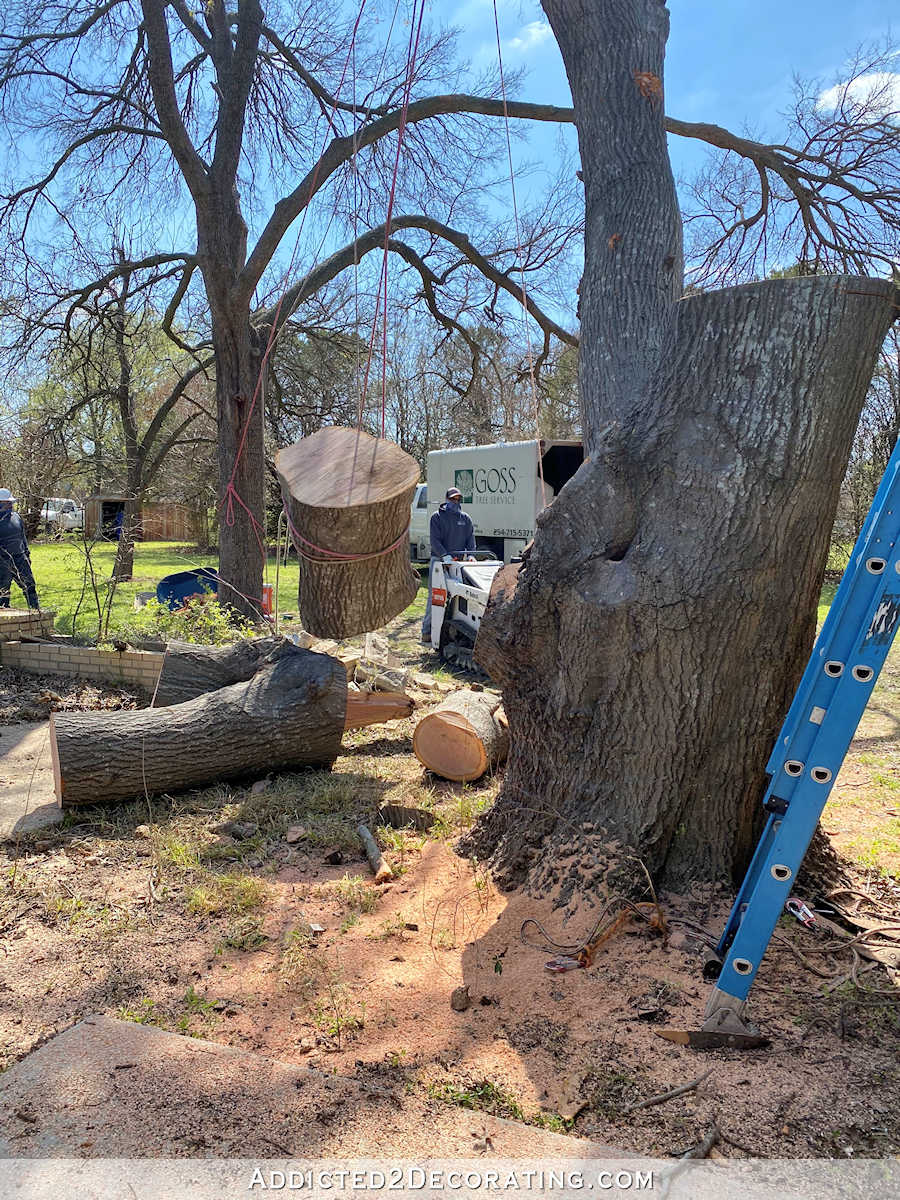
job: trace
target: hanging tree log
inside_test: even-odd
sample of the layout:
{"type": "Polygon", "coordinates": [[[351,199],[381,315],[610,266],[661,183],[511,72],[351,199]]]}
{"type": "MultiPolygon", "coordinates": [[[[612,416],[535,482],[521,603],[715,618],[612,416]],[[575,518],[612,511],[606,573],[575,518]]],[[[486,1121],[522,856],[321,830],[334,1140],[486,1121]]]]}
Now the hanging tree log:
{"type": "Polygon", "coordinates": [[[57,800],[65,807],[188,788],[255,773],[312,765],[330,768],[339,752],[346,711],[347,681],[343,666],[335,659],[291,646],[289,652],[278,653],[249,679],[169,707],[116,712],[52,713],[50,739],[57,800]]]}
{"type": "Polygon", "coordinates": [[[303,626],[318,637],[342,638],[381,628],[413,601],[420,580],[410,564],[408,530],[411,500],[419,477],[419,465],[395,444],[352,429],[328,427],[277,453],[276,468],[300,566],[298,606],[303,626]]]}
{"type": "MultiPolygon", "coordinates": [[[[155,708],[183,702],[232,684],[249,680],[271,660],[271,655],[302,655],[310,653],[284,638],[267,637],[248,640],[224,648],[180,642],[168,642],[154,701],[155,708]]],[[[411,698],[395,693],[348,691],[343,726],[346,730],[408,718],[415,707],[411,698]]]]}
{"type": "Polygon", "coordinates": [[[509,746],[509,738],[499,699],[489,694],[465,690],[452,695],[436,709],[422,718],[414,731],[413,748],[418,760],[436,774],[453,781],[467,781],[479,778],[489,769],[505,760],[509,746]]]}

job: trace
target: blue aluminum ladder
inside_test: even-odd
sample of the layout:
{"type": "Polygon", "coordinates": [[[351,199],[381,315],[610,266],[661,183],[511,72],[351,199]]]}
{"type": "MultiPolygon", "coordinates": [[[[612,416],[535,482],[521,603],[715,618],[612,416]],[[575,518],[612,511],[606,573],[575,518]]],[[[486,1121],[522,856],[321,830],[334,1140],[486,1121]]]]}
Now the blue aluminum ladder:
{"type": "Polygon", "coordinates": [[[692,1041],[695,1046],[760,1044],[759,1030],[745,1017],[747,997],[836,778],[897,631],[900,608],[900,440],[894,450],[767,765],[770,780],[762,804],[769,816],[715,953],[723,962],[706,1010],[702,1033],[719,1036],[692,1041]]]}

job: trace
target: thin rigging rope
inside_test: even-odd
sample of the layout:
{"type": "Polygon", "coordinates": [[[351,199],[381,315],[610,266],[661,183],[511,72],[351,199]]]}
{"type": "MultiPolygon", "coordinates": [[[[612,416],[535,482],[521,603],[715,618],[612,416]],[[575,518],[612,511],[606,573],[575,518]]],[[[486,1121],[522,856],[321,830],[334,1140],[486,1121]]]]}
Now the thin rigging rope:
{"type": "Polygon", "coordinates": [[[516,251],[521,283],[523,322],[526,337],[528,366],[532,398],[536,435],[538,443],[538,467],[543,503],[546,506],[546,490],[541,449],[540,409],[535,376],[534,359],[528,315],[528,300],[516,189],[506,88],[503,64],[497,0],[492,0],[504,117],[505,130],[516,243],[516,251]]]}

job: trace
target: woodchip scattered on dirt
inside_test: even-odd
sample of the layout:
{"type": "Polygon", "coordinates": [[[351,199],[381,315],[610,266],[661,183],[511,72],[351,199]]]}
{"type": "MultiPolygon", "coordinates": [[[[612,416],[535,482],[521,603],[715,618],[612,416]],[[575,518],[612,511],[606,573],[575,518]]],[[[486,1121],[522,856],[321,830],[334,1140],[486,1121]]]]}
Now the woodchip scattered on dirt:
{"type": "MultiPolygon", "coordinates": [[[[74,815],[60,829],[33,835],[5,848],[0,931],[5,947],[0,994],[0,1055],[7,1064],[88,1013],[103,1012],[253,1049],[289,1062],[315,1062],[346,1075],[372,1070],[436,1101],[478,1108],[654,1155],[679,1154],[699,1141],[714,1119],[727,1139],[718,1149],[727,1156],[885,1156],[900,1147],[900,999],[880,967],[825,994],[826,978],[850,972],[850,954],[820,953],[817,935],[786,919],[779,932],[802,954],[805,964],[782,942],[773,943],[753,992],[753,1015],[774,1041],[769,1050],[698,1053],[660,1040],[653,1031],[661,1026],[698,1027],[708,989],[700,974],[705,945],[694,924],[717,935],[727,912],[728,897],[700,889],[694,895],[662,897],[672,930],[668,941],[647,929],[620,934],[604,948],[591,968],[554,976],[543,968],[554,952],[522,943],[525,918],[537,918],[558,942],[579,942],[599,914],[599,897],[579,896],[565,909],[554,909],[552,898],[498,893],[483,867],[454,854],[455,837],[493,797],[498,781],[453,786],[428,777],[410,753],[413,721],[349,734],[332,774],[317,772],[74,815]],[[354,829],[360,817],[373,822],[383,801],[431,808],[438,822],[429,833],[378,831],[399,878],[375,889],[354,829]],[[641,1101],[696,1078],[713,1068],[697,1088],[667,1103],[627,1112],[641,1101]],[[450,993],[467,986],[469,1006],[451,1010],[450,993]]],[[[874,810],[862,825],[855,807],[866,772],[896,780],[896,720],[877,710],[836,791],[825,824],[845,850],[869,834],[890,843],[890,785],[875,784],[874,810]]],[[[857,885],[894,913],[900,912],[897,880],[869,865],[857,845],[857,885]]],[[[0,689],[16,685],[0,670],[0,689]]]]}

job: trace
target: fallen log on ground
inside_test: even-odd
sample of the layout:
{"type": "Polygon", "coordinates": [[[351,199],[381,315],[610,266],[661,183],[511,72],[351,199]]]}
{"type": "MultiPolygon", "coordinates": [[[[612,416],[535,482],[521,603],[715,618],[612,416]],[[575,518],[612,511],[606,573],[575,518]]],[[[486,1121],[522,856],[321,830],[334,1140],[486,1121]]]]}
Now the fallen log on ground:
{"type": "Polygon", "coordinates": [[[419,476],[419,464],[396,445],[354,429],[328,427],[277,453],[276,468],[291,532],[300,563],[298,604],[303,626],[317,636],[338,639],[381,628],[413,602],[420,581],[410,562],[408,531],[411,501],[419,476]]]}
{"type": "MultiPolygon", "coordinates": [[[[170,642],[167,647],[154,700],[154,707],[163,707],[187,701],[232,684],[248,681],[271,661],[273,655],[301,655],[310,653],[287,639],[272,636],[244,641],[227,647],[208,646],[179,642],[170,642]]],[[[408,718],[413,712],[413,701],[407,696],[389,692],[381,693],[348,691],[343,728],[348,730],[408,718]]],[[[346,670],[346,662],[339,660],[346,670]]]]}
{"type": "Polygon", "coordinates": [[[454,694],[419,721],[413,736],[413,749],[420,762],[436,774],[453,781],[470,781],[478,778],[491,768],[505,760],[509,746],[509,738],[499,699],[488,693],[464,690],[454,694]]]}
{"type": "Polygon", "coordinates": [[[247,681],[236,683],[169,707],[117,712],[52,713],[50,735],[56,797],[63,807],[124,799],[139,795],[199,787],[215,781],[310,765],[330,768],[339,752],[347,711],[347,679],[342,665],[335,659],[291,646],[289,651],[279,651],[247,681]]]}
{"type": "Polygon", "coordinates": [[[264,637],[241,641],[224,647],[173,641],[167,644],[159,679],[154,698],[154,707],[171,706],[235,683],[248,681],[257,673],[272,652],[286,643],[285,639],[274,637],[264,637]]]}

